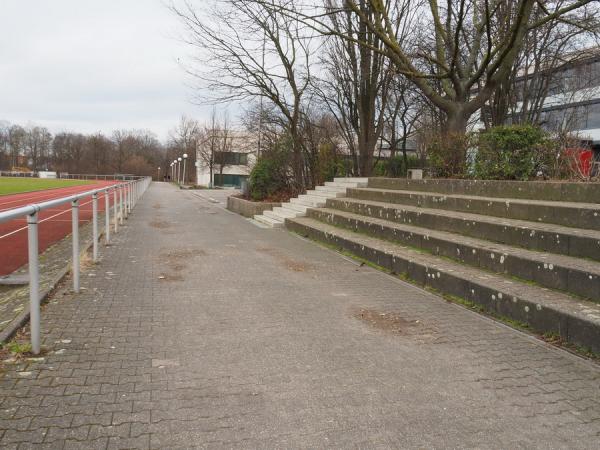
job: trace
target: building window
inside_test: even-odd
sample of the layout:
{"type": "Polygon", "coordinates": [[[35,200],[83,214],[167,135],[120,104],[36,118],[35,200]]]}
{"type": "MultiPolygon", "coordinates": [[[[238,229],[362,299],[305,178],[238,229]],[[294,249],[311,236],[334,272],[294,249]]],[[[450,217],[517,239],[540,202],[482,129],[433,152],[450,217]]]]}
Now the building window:
{"type": "Polygon", "coordinates": [[[247,153],[233,152],[215,152],[215,157],[214,157],[216,165],[248,165],[248,157],[247,153]]]}
{"type": "Polygon", "coordinates": [[[215,186],[235,186],[233,187],[241,188],[242,181],[247,179],[249,176],[244,175],[220,174],[214,174],[214,182],[215,186]]]}

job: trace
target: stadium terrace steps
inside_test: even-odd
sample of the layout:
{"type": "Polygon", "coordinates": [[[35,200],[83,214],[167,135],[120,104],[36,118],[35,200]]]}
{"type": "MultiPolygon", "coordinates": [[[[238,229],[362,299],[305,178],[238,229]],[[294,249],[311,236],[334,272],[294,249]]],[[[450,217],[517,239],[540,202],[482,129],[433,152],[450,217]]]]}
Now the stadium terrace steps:
{"type": "Polygon", "coordinates": [[[381,202],[368,201],[350,198],[330,199],[325,203],[328,208],[384,219],[399,223],[449,232],[538,251],[567,255],[576,257],[600,260],[600,231],[580,229],[544,223],[502,218],[476,214],[381,202]]]}
{"type": "Polygon", "coordinates": [[[600,204],[551,201],[543,201],[531,199],[518,199],[459,195],[428,192],[365,188],[361,189],[350,188],[347,193],[349,197],[365,200],[411,205],[428,208],[448,210],[487,215],[491,216],[567,226],[588,229],[600,230],[600,204]]]}
{"type": "Polygon", "coordinates": [[[368,178],[335,178],[334,182],[328,182],[323,186],[318,186],[313,190],[309,190],[306,194],[300,195],[296,198],[292,198],[289,202],[283,203],[281,207],[277,207],[270,211],[266,211],[259,215],[255,215],[254,219],[262,224],[272,228],[283,226],[286,219],[296,217],[300,217],[305,215],[308,208],[313,207],[324,207],[327,199],[345,196],[348,188],[367,187],[368,178]]]}
{"type": "Polygon", "coordinates": [[[600,197],[595,197],[599,185],[570,183],[539,183],[481,182],[446,180],[407,180],[372,178],[367,187],[348,187],[345,198],[327,197],[325,207],[307,207],[306,217],[287,215],[285,222],[289,229],[303,235],[338,247],[419,284],[478,305],[489,312],[524,323],[538,331],[558,334],[565,340],[600,352],[600,197]],[[518,199],[506,197],[506,192],[517,192],[518,199]],[[451,194],[432,189],[447,189],[451,194]]]}

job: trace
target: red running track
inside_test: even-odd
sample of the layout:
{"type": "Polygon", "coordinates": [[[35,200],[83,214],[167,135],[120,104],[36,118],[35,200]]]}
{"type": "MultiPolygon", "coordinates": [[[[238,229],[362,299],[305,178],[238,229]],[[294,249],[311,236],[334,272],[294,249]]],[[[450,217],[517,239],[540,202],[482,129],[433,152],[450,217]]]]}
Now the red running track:
{"type": "MultiPolygon", "coordinates": [[[[26,217],[0,224],[0,276],[8,275],[26,263],[28,258],[27,227],[26,217]]],[[[71,233],[71,204],[67,204],[39,212],[39,223],[38,227],[39,239],[39,253],[43,252],[50,246],[71,233]]],[[[98,181],[90,184],[0,196],[0,212],[31,204],[38,203],[100,188],[117,183],[113,181],[98,181]]],[[[90,195],[80,200],[79,218],[79,225],[89,222],[92,216],[92,199],[90,195]]],[[[99,195],[98,206],[99,211],[104,211],[105,203],[104,195],[99,195]]],[[[113,204],[113,196],[111,192],[109,204],[113,204]]],[[[99,223],[99,229],[103,229],[103,223],[99,223]]]]}

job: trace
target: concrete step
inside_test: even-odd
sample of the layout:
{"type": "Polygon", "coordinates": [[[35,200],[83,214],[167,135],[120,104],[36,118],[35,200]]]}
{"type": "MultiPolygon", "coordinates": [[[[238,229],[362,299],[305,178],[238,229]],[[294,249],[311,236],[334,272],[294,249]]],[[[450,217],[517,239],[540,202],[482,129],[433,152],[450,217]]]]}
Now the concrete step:
{"type": "Polygon", "coordinates": [[[286,218],[296,217],[292,215],[286,215],[285,213],[277,212],[273,210],[267,210],[263,212],[263,215],[270,218],[284,223],[286,218]]]}
{"type": "Polygon", "coordinates": [[[457,211],[543,223],[551,223],[564,226],[585,229],[600,230],[600,204],[592,203],[577,203],[552,201],[518,200],[507,198],[502,198],[456,195],[448,195],[424,192],[365,188],[352,188],[347,190],[347,197],[366,200],[423,207],[427,208],[457,211]]]}
{"type": "Polygon", "coordinates": [[[276,228],[284,226],[284,222],[279,220],[276,220],[272,218],[265,215],[255,215],[253,219],[271,228],[276,228]]]}
{"type": "Polygon", "coordinates": [[[345,195],[345,190],[343,191],[333,192],[335,191],[318,190],[314,189],[316,190],[311,190],[307,191],[306,195],[321,197],[325,198],[325,199],[329,198],[344,197],[345,195]]]}
{"type": "Polygon", "coordinates": [[[600,202],[600,183],[586,183],[535,181],[526,181],[470,180],[442,179],[432,179],[412,180],[404,178],[391,178],[375,177],[369,179],[369,187],[377,189],[389,189],[428,192],[443,193],[450,195],[472,195],[476,196],[539,200],[546,201],[580,202],[595,203],[600,202]]]}
{"type": "Polygon", "coordinates": [[[482,307],[490,313],[526,324],[536,331],[557,333],[568,342],[588,348],[595,352],[600,352],[600,305],[573,297],[567,294],[494,274],[429,254],[424,254],[408,247],[395,244],[332,226],[311,218],[306,217],[286,220],[287,228],[304,236],[309,237],[350,252],[393,273],[407,278],[420,285],[434,289],[446,295],[455,296],[482,307]]]}
{"type": "Polygon", "coordinates": [[[335,177],[334,180],[335,183],[359,183],[366,187],[367,186],[369,182],[369,178],[367,177],[335,177]]]}
{"type": "Polygon", "coordinates": [[[411,225],[455,233],[527,249],[585,258],[600,260],[600,231],[579,229],[558,225],[512,219],[502,219],[483,215],[420,207],[362,200],[351,198],[331,199],[326,202],[326,206],[335,209],[411,225]]]}
{"type": "Polygon", "coordinates": [[[321,207],[325,205],[326,198],[304,195],[300,195],[298,198],[294,198],[289,201],[292,203],[301,204],[310,207],[321,207]]]}
{"type": "Polygon", "coordinates": [[[347,187],[327,186],[316,186],[314,190],[312,191],[317,192],[325,192],[333,194],[343,194],[341,195],[336,195],[339,196],[344,196],[346,191],[347,187]]]}
{"type": "Polygon", "coordinates": [[[327,208],[309,210],[307,216],[327,223],[414,248],[420,249],[432,254],[452,259],[461,263],[495,273],[530,281],[545,287],[564,291],[600,303],[600,263],[583,259],[522,249],[447,232],[427,229],[327,208]]]}
{"type": "Polygon", "coordinates": [[[298,212],[302,215],[304,215],[309,207],[305,205],[297,203],[287,202],[289,203],[283,203],[281,207],[281,208],[289,210],[298,212]]]}
{"type": "Polygon", "coordinates": [[[340,182],[326,182],[324,183],[324,187],[326,187],[344,188],[344,189],[352,187],[367,187],[368,183],[364,182],[360,182],[342,181],[340,182]]]}
{"type": "Polygon", "coordinates": [[[272,212],[276,213],[281,216],[288,218],[302,216],[305,214],[305,211],[300,211],[282,206],[283,207],[277,207],[273,208],[272,212]]]}

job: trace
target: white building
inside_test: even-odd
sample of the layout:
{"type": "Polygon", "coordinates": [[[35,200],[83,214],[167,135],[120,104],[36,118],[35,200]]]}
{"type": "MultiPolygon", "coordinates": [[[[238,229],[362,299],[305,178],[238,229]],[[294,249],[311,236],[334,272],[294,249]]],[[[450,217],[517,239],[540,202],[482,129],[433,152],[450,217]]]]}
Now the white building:
{"type": "Polygon", "coordinates": [[[207,186],[241,187],[243,181],[247,180],[256,161],[256,153],[257,145],[253,136],[245,133],[229,131],[226,138],[220,136],[216,137],[218,142],[213,149],[206,143],[198,145],[196,157],[196,172],[198,185],[207,186]],[[221,151],[216,148],[226,148],[226,151],[221,151]],[[212,162],[212,181],[210,167],[212,162]]]}

